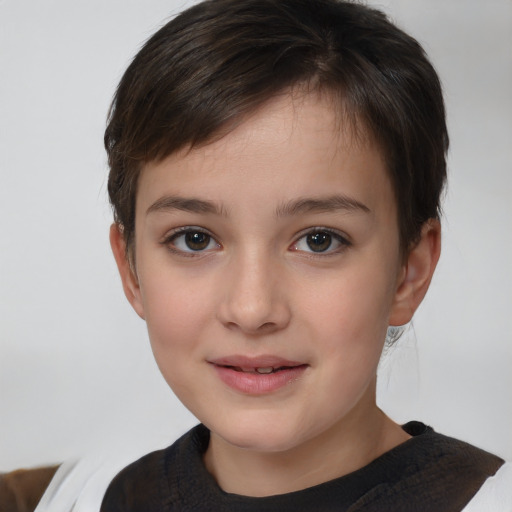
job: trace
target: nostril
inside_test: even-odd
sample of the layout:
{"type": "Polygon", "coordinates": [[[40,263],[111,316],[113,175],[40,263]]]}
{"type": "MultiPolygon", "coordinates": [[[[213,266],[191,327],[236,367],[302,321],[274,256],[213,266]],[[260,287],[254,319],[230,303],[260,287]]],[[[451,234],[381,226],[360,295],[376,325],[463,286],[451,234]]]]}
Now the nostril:
{"type": "MultiPolygon", "coordinates": [[[[244,331],[249,334],[266,334],[272,332],[278,328],[277,324],[273,322],[266,322],[256,327],[246,326],[248,325],[242,326],[244,331]]],[[[233,330],[240,330],[241,326],[235,322],[226,322],[225,325],[228,329],[233,330]]]]}
{"type": "Polygon", "coordinates": [[[263,335],[270,334],[287,326],[291,316],[290,308],[282,297],[269,297],[265,301],[260,297],[256,297],[233,292],[221,299],[216,307],[216,319],[220,321],[226,329],[233,331],[241,331],[251,335],[263,335]]]}

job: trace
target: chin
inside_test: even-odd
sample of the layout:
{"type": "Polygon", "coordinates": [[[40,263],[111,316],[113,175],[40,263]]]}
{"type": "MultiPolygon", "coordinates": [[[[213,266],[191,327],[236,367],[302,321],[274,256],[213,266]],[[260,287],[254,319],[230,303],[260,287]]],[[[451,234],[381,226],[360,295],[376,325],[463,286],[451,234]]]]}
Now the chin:
{"type": "Polygon", "coordinates": [[[270,421],[264,421],[258,420],[252,421],[249,416],[241,421],[233,419],[228,425],[219,423],[215,421],[208,425],[208,428],[224,441],[230,445],[241,449],[265,453],[271,453],[284,452],[293,448],[300,442],[301,436],[297,429],[278,420],[270,421]]]}

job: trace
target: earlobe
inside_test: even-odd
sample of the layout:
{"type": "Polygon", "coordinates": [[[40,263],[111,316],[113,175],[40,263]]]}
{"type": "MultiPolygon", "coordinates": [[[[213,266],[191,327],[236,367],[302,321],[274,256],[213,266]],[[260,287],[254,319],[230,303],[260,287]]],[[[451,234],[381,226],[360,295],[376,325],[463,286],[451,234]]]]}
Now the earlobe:
{"type": "Polygon", "coordinates": [[[113,253],[120,275],[124,292],[128,300],[138,315],[143,319],[145,318],[138,279],[126,253],[126,244],[122,233],[119,226],[115,223],[110,226],[110,242],[113,253]]]}
{"type": "Polygon", "coordinates": [[[435,219],[430,219],[423,226],[420,239],[408,254],[407,260],[400,274],[390,317],[389,325],[396,326],[407,324],[412,318],[423,299],[428,289],[440,255],[441,243],[441,229],[439,221],[435,219]]]}

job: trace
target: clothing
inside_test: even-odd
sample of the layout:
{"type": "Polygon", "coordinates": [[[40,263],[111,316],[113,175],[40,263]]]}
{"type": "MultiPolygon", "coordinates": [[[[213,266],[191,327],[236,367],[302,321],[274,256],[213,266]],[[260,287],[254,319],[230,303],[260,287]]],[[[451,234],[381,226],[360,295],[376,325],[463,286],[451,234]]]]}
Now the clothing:
{"type": "Polygon", "coordinates": [[[464,508],[463,512],[512,512],[512,463],[505,463],[500,468],[496,474],[486,480],[482,487],[468,505],[464,508]]]}
{"type": "Polygon", "coordinates": [[[20,469],[7,473],[0,473],[0,512],[30,512],[34,510],[57,470],[59,466],[47,466],[29,469],[20,469]]]}
{"type": "Polygon", "coordinates": [[[220,489],[203,464],[202,456],[209,444],[209,431],[202,425],[198,425],[168,448],[148,454],[121,471],[108,488],[101,507],[101,512],[172,512],[176,511],[283,512],[293,511],[382,512],[461,512],[487,480],[494,475],[504,463],[502,459],[461,441],[441,435],[419,422],[411,422],[403,427],[413,437],[357,471],[336,479],[301,491],[269,497],[255,498],[226,493],[220,489]]]}

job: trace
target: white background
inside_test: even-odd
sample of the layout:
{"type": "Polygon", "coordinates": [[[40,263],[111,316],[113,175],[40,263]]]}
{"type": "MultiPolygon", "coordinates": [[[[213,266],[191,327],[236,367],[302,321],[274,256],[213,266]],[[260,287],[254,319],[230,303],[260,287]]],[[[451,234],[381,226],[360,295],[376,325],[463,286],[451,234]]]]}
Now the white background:
{"type": "MultiPolygon", "coordinates": [[[[106,167],[102,138],[109,101],[121,74],[140,44],[187,3],[168,0],[0,0],[0,471],[60,461],[88,452],[93,446],[126,436],[155,447],[168,444],[195,421],[169,391],[152,360],[144,324],[130,309],[123,296],[106,237],[111,217],[106,198],[106,167]]],[[[424,45],[443,78],[451,130],[450,184],[445,203],[443,256],[427,299],[418,312],[414,328],[383,360],[378,402],[398,421],[421,419],[440,431],[466,440],[512,459],[512,38],[512,2],[508,0],[384,0],[378,4],[424,45]]]]}

